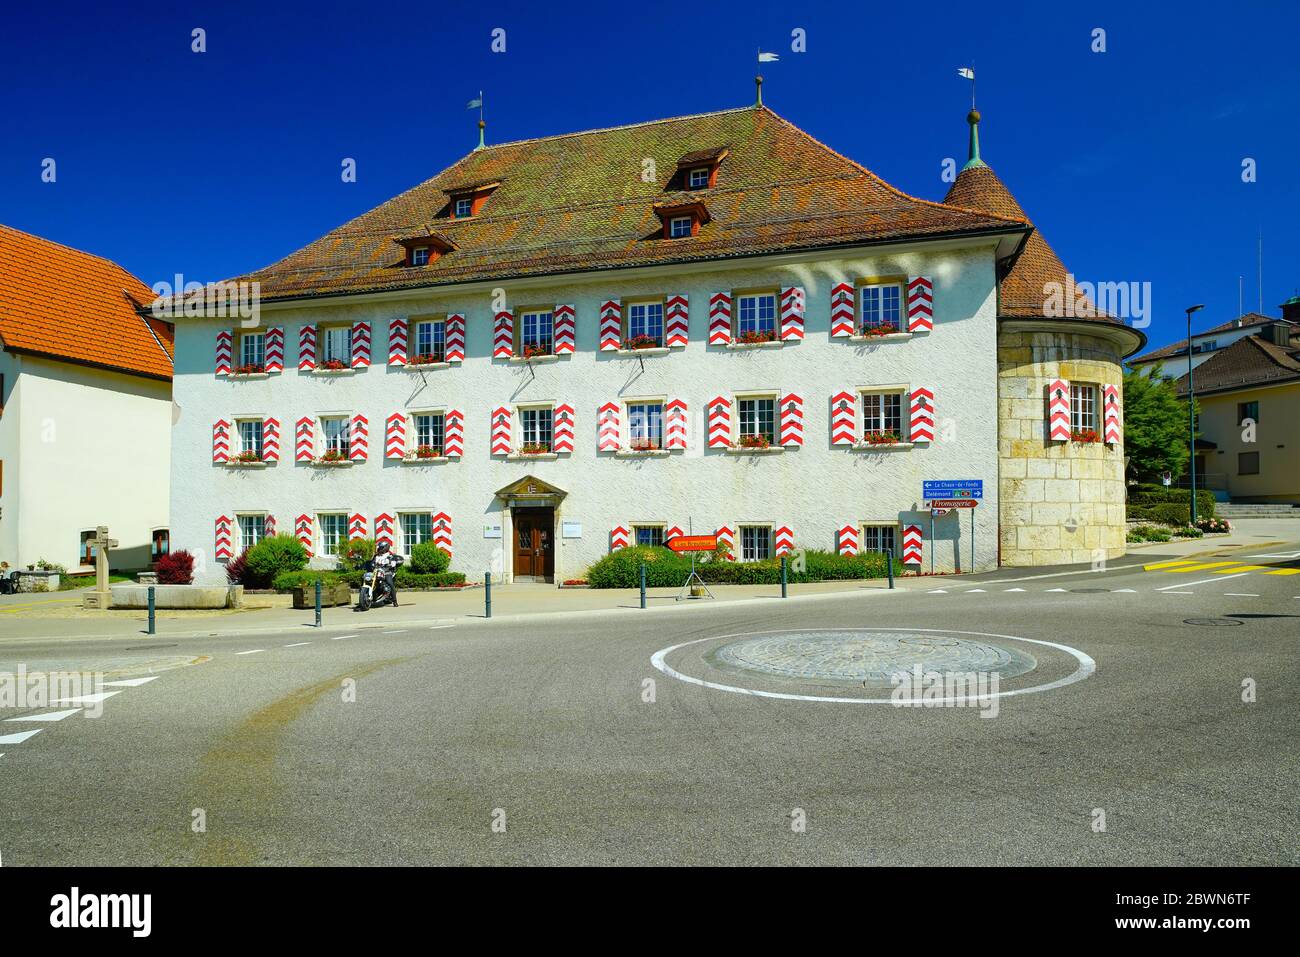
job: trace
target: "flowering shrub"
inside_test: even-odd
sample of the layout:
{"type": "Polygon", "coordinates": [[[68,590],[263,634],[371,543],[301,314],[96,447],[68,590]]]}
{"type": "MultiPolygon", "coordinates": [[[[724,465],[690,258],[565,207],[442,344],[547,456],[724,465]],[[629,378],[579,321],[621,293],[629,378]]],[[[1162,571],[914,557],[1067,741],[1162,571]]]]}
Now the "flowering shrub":
{"type": "Polygon", "coordinates": [[[252,363],[239,366],[234,370],[234,375],[244,375],[257,374],[265,372],[265,368],[264,364],[252,363]]]}
{"type": "Polygon", "coordinates": [[[863,325],[860,330],[861,335],[867,337],[878,337],[895,334],[899,331],[897,327],[891,324],[873,324],[869,325],[863,325]]]}
{"type": "Polygon", "coordinates": [[[754,344],[766,342],[775,341],[776,337],[775,331],[769,330],[764,330],[760,331],[748,331],[740,333],[736,337],[736,342],[743,344],[754,344]]]}
{"type": "Polygon", "coordinates": [[[588,584],[587,580],[579,578],[580,579],[569,579],[564,581],[563,584],[567,586],[580,586],[588,584]]]}
{"type": "Polygon", "coordinates": [[[161,557],[156,564],[156,570],[159,584],[188,584],[192,583],[194,558],[188,550],[181,549],[161,557]]]}
{"type": "Polygon", "coordinates": [[[537,442],[524,443],[520,450],[522,454],[541,454],[550,452],[551,450],[549,443],[537,442]]]}
{"type": "Polygon", "coordinates": [[[245,450],[234,455],[232,461],[240,463],[252,463],[261,461],[261,457],[255,450],[245,450]]]}
{"type": "Polygon", "coordinates": [[[1082,443],[1095,443],[1100,441],[1100,437],[1096,430],[1090,429],[1074,430],[1071,431],[1071,441],[1082,443]]]}
{"type": "Polygon", "coordinates": [[[765,435],[761,434],[749,434],[741,436],[738,445],[742,448],[765,449],[769,448],[771,443],[765,435]]]}
{"type": "Polygon", "coordinates": [[[332,358],[322,363],[321,368],[328,371],[340,371],[349,368],[348,365],[341,360],[336,358],[332,358]]]}
{"type": "Polygon", "coordinates": [[[526,345],[523,350],[523,357],[528,359],[550,355],[550,350],[547,346],[541,345],[526,345]]]}
{"type": "Polygon", "coordinates": [[[434,353],[421,353],[414,356],[408,360],[408,364],[413,365],[423,365],[439,363],[443,361],[443,355],[434,353]]]}
{"type": "Polygon", "coordinates": [[[1196,527],[1204,533],[1227,533],[1232,531],[1231,523],[1228,520],[1219,518],[1209,518],[1207,519],[1198,519],[1196,527]]]}
{"type": "Polygon", "coordinates": [[[330,463],[339,462],[345,462],[349,460],[347,454],[340,449],[335,448],[327,450],[318,461],[330,463]]]}
{"type": "Polygon", "coordinates": [[[428,445],[420,445],[414,451],[414,456],[418,459],[430,459],[439,457],[442,453],[440,448],[428,445]]]}
{"type": "Polygon", "coordinates": [[[874,446],[879,445],[891,445],[900,443],[902,440],[900,435],[896,432],[892,430],[885,430],[883,431],[868,431],[864,433],[863,440],[866,444],[874,446]]]}
{"type": "Polygon", "coordinates": [[[624,341],[624,348],[630,350],[637,350],[641,349],[654,348],[659,346],[659,342],[657,338],[649,335],[638,335],[630,337],[624,341]]]}

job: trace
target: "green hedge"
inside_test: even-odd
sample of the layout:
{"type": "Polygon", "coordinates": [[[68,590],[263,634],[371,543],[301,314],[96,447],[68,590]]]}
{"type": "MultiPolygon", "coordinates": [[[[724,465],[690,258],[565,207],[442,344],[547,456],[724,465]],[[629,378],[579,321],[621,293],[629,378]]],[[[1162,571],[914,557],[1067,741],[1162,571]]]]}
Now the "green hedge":
{"type": "Polygon", "coordinates": [[[1134,543],[1147,541],[1152,542],[1165,542],[1170,541],[1172,534],[1171,530],[1165,527],[1149,525],[1144,525],[1131,528],[1127,534],[1127,540],[1134,543]]]}
{"type": "MultiPolygon", "coordinates": [[[[1134,515],[1135,508],[1143,508],[1172,503],[1184,504],[1190,513],[1190,490],[1169,487],[1153,484],[1139,484],[1128,489],[1128,502],[1130,518],[1141,519],[1141,515],[1134,515]]],[[[1215,500],[1212,491],[1199,489],[1197,493],[1198,518],[1209,518],[1214,516],[1215,500]]]]}
{"type": "Polygon", "coordinates": [[[321,581],[323,585],[333,584],[343,577],[339,573],[331,571],[307,570],[282,572],[274,577],[271,587],[280,592],[287,592],[299,586],[314,586],[315,581],[321,581]]]}
{"type": "MultiPolygon", "coordinates": [[[[689,555],[680,555],[662,547],[642,546],[619,549],[590,566],[585,576],[590,588],[638,588],[641,561],[646,561],[646,587],[681,587],[690,573],[691,563],[689,555]]],[[[800,573],[789,571],[788,581],[795,584],[819,581],[882,578],[888,573],[884,554],[874,553],[852,556],[844,556],[825,551],[809,550],[805,552],[807,571],[800,573]]],[[[696,571],[707,584],[778,584],[780,580],[780,559],[752,562],[731,562],[712,557],[696,563],[696,571]]],[[[895,574],[902,574],[902,565],[895,561],[895,574]]]]}
{"type": "MultiPolygon", "coordinates": [[[[452,587],[464,584],[466,576],[460,572],[446,572],[427,574],[415,572],[404,566],[398,569],[395,575],[395,581],[399,590],[413,590],[442,587],[452,587]]],[[[341,572],[337,577],[354,588],[360,588],[362,581],[363,571],[341,572]]]]}

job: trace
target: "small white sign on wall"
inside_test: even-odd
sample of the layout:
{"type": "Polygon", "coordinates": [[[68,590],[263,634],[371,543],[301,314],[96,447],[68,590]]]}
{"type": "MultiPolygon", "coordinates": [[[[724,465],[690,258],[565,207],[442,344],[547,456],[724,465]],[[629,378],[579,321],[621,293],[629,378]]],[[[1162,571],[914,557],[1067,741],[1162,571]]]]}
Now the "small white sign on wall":
{"type": "Polygon", "coordinates": [[[566,539],[577,539],[582,537],[582,527],[581,523],[575,522],[567,522],[562,522],[562,537],[566,539]]]}
{"type": "Polygon", "coordinates": [[[497,539],[502,538],[502,526],[498,525],[484,525],[484,539],[497,539]]]}

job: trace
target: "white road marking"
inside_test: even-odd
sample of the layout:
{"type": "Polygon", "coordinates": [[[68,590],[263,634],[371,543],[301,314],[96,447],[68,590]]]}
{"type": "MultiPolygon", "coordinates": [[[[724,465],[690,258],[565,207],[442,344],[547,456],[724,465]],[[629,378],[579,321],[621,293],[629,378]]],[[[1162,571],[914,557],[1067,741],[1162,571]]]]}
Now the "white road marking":
{"type": "Polygon", "coordinates": [[[1050,592],[1063,593],[1069,590],[1062,588],[1052,588],[1045,591],[1050,592]]]}
{"type": "Polygon", "coordinates": [[[157,679],[157,675],[152,676],[104,682],[104,686],[115,687],[137,687],[145,684],[157,679]]]}
{"type": "Polygon", "coordinates": [[[248,655],[264,652],[264,649],[255,649],[253,650],[244,651],[236,653],[237,656],[248,655]]]}
{"type": "MultiPolygon", "coordinates": [[[[1210,582],[1221,581],[1250,574],[1249,572],[1243,572],[1241,573],[1219,576],[1215,578],[1202,580],[1191,582],[1180,582],[1176,584],[1156,589],[1157,592],[1173,591],[1178,588],[1189,588],[1196,585],[1210,582]]],[[[1176,593],[1189,593],[1187,592],[1173,592],[1176,593]]]]}
{"type": "Polygon", "coordinates": [[[1248,558],[1254,559],[1257,558],[1275,558],[1293,560],[1300,558],[1300,551],[1288,553],[1276,553],[1258,554],[1246,556],[1248,558]]]}
{"type": "Polygon", "coordinates": [[[1136,589],[1126,588],[1124,589],[1116,589],[1113,593],[1136,593],[1136,589]]]}
{"type": "Polygon", "coordinates": [[[39,733],[42,729],[34,729],[36,730],[25,731],[7,735],[0,735],[0,744],[18,744],[39,733]]]}
{"type": "Polygon", "coordinates": [[[1026,591],[1025,589],[1021,588],[1011,588],[1003,590],[1006,592],[1018,592],[1022,593],[1026,591]]]}
{"type": "Polygon", "coordinates": [[[1225,597],[1260,597],[1259,593],[1225,593],[1225,597]]]}
{"type": "Polygon", "coordinates": [[[986,590],[979,588],[972,589],[968,589],[963,593],[984,593],[986,590]]]}
{"type": "Polygon", "coordinates": [[[312,644],[309,642],[300,642],[289,644],[282,646],[286,648],[298,647],[312,644]]]}
{"type": "Polygon", "coordinates": [[[393,630],[391,631],[386,631],[382,634],[396,634],[405,633],[406,630],[393,630]]]}
{"type": "Polygon", "coordinates": [[[116,691],[111,691],[107,692],[100,692],[72,697],[53,700],[48,703],[52,704],[74,704],[97,703],[122,692],[116,691]]]}
{"type": "Polygon", "coordinates": [[[926,593],[928,594],[947,594],[947,591],[943,589],[937,589],[939,590],[933,590],[926,593]]]}
{"type": "Polygon", "coordinates": [[[1191,595],[1196,593],[1189,591],[1168,591],[1164,594],[1175,595],[1191,595]]]}
{"type": "Polygon", "coordinates": [[[335,636],[330,640],[341,640],[349,638],[354,638],[358,636],[354,634],[354,635],[335,636]]]}
{"type": "Polygon", "coordinates": [[[56,711],[48,712],[20,717],[5,719],[6,722],[53,722],[62,720],[72,715],[79,713],[83,709],[70,709],[68,710],[56,711]]]}

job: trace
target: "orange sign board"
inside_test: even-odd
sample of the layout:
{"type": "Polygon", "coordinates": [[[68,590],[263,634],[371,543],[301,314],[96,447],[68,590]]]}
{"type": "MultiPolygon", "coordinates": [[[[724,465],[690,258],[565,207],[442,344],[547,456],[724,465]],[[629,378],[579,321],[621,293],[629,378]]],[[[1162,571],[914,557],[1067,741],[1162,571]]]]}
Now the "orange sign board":
{"type": "Polygon", "coordinates": [[[960,499],[940,499],[931,501],[930,504],[933,509],[970,508],[975,508],[978,504],[979,500],[966,498],[960,499]]]}
{"type": "Polygon", "coordinates": [[[671,538],[665,543],[668,548],[676,552],[701,551],[712,551],[717,548],[718,540],[716,535],[693,535],[691,536],[678,536],[671,538]]]}

